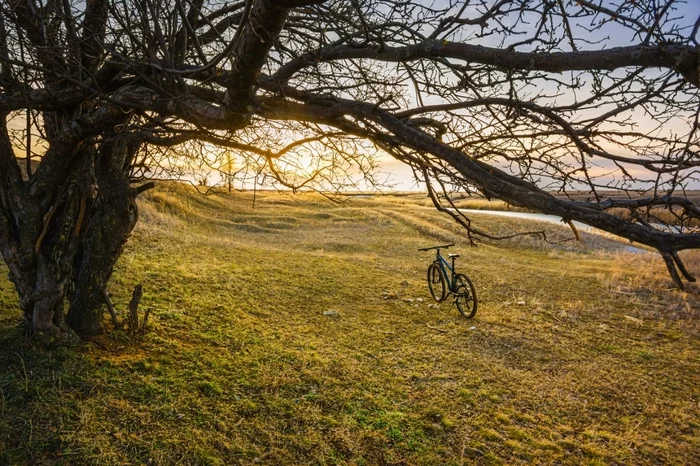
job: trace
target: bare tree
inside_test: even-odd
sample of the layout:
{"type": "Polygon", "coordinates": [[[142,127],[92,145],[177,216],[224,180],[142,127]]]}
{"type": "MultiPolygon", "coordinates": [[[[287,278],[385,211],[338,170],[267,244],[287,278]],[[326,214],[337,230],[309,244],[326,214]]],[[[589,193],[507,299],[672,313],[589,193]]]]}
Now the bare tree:
{"type": "MultiPolygon", "coordinates": [[[[459,188],[590,225],[659,250],[678,286],[691,278],[677,251],[700,247],[700,233],[693,232],[700,210],[684,193],[697,179],[699,114],[698,96],[700,53],[696,39],[700,23],[697,8],[674,0],[605,1],[601,0],[252,0],[228,2],[217,0],[89,0],[10,0],[0,3],[0,249],[21,300],[28,331],[67,338],[101,332],[103,295],[115,263],[137,220],[138,181],[158,170],[174,170],[173,156],[208,164],[202,144],[243,154],[239,166],[292,188],[341,186],[360,174],[371,176],[376,165],[372,145],[413,167],[440,209],[449,204],[448,191],[459,188]],[[662,208],[676,220],[674,229],[659,228],[662,208]],[[614,208],[626,209],[626,218],[609,212],[614,208]]],[[[488,236],[463,216],[450,210],[474,236],[488,236]]]]}

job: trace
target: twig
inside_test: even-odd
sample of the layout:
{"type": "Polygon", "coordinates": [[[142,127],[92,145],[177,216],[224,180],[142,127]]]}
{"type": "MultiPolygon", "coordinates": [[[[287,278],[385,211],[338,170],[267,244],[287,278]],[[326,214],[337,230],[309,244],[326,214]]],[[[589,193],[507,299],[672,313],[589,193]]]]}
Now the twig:
{"type": "Polygon", "coordinates": [[[426,323],[427,327],[431,329],[435,330],[442,333],[447,333],[447,331],[446,330],[431,326],[431,325],[426,323]]]}
{"type": "Polygon", "coordinates": [[[571,220],[566,220],[566,222],[569,226],[571,229],[577,241],[580,242],[582,241],[579,233],[578,230],[575,225],[571,220]]]}
{"type": "Polygon", "coordinates": [[[111,301],[108,291],[104,288],[103,295],[104,301],[106,305],[111,316],[112,322],[114,327],[117,328],[120,326],[113,303],[111,301]]]}
{"type": "Polygon", "coordinates": [[[634,296],[637,294],[635,293],[628,292],[613,290],[610,291],[617,294],[632,296],[634,296]]]}
{"type": "Polygon", "coordinates": [[[141,284],[135,286],[133,291],[132,296],[129,307],[129,333],[134,335],[138,333],[140,329],[139,330],[138,313],[138,308],[143,295],[143,288],[141,284]]]}
{"type": "Polygon", "coordinates": [[[149,307],[147,310],[146,308],[141,326],[139,330],[140,333],[143,333],[145,331],[150,313],[151,309],[149,307]]]}
{"type": "Polygon", "coordinates": [[[136,192],[137,195],[142,193],[148,190],[155,188],[155,184],[153,182],[149,182],[134,188],[136,192]]]}

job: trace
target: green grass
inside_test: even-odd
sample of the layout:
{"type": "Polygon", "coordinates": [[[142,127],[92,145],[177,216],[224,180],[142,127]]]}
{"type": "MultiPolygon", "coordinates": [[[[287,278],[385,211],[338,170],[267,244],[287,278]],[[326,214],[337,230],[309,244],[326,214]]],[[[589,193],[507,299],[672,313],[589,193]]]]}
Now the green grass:
{"type": "MultiPolygon", "coordinates": [[[[37,350],[22,339],[16,299],[7,280],[0,280],[0,464],[351,464],[697,464],[700,460],[698,288],[688,293],[673,291],[657,256],[621,253],[618,242],[584,234],[584,243],[545,244],[529,238],[469,248],[463,234],[446,218],[408,197],[377,197],[334,204],[312,195],[262,194],[253,210],[251,193],[198,197],[182,187],[164,184],[141,201],[141,220],[109,286],[116,306],[124,312],[134,284],[144,284],[142,307],[152,309],[150,330],[138,342],[117,331],[77,349],[37,350]],[[478,316],[467,322],[448,302],[433,308],[423,278],[431,256],[416,249],[443,240],[458,241],[459,267],[474,279],[480,299],[478,316]],[[398,299],[384,299],[384,291],[396,292],[398,299]]],[[[534,226],[500,217],[474,216],[480,226],[493,232],[534,226]]],[[[553,239],[570,237],[568,229],[547,225],[553,239]]],[[[698,257],[689,256],[690,269],[700,270],[698,257]]]]}

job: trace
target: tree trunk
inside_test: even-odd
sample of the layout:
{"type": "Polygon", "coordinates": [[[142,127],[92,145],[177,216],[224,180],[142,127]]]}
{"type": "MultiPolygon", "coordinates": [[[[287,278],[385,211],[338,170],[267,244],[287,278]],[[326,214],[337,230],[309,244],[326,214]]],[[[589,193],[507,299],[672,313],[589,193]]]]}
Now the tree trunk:
{"type": "Polygon", "coordinates": [[[100,160],[108,163],[97,167],[96,173],[100,190],[92,207],[81,244],[81,249],[76,259],[73,277],[73,287],[70,299],[70,309],[67,316],[68,325],[82,335],[91,336],[102,332],[104,304],[104,291],[111,276],[115,265],[137,221],[138,213],[135,198],[135,190],[129,186],[129,181],[120,168],[114,166],[114,160],[100,160]]]}
{"type": "Polygon", "coordinates": [[[105,135],[99,146],[92,144],[84,146],[76,152],[72,166],[43,209],[37,201],[32,199],[22,185],[16,191],[0,191],[0,252],[10,271],[9,276],[18,293],[28,334],[55,344],[73,344],[80,341],[77,335],[90,336],[102,333],[103,326],[104,291],[137,219],[136,190],[130,187],[126,169],[130,159],[138,145],[123,138],[109,138],[105,135]],[[71,306],[65,314],[66,300],[71,306]]]}

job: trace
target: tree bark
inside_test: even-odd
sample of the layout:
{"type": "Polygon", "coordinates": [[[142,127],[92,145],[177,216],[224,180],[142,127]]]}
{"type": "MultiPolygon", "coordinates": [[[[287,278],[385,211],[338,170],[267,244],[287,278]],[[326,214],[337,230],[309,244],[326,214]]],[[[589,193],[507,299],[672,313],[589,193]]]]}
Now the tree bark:
{"type": "Polygon", "coordinates": [[[137,221],[136,190],[130,187],[126,168],[139,143],[133,138],[104,136],[99,144],[85,144],[71,156],[74,163],[68,168],[66,180],[57,186],[49,204],[43,209],[29,193],[30,183],[15,179],[11,190],[8,183],[0,184],[0,252],[10,271],[9,276],[19,295],[27,333],[55,344],[74,344],[81,340],[76,336],[93,336],[103,331],[103,294],[118,259],[137,221]],[[64,310],[68,301],[70,305],[67,315],[64,310]]]}
{"type": "Polygon", "coordinates": [[[90,210],[90,215],[81,243],[81,248],[76,258],[69,312],[66,318],[69,325],[81,335],[92,336],[102,332],[104,308],[104,292],[111,277],[116,263],[138,219],[138,212],[135,200],[136,191],[129,186],[129,180],[122,168],[129,152],[136,149],[131,141],[118,139],[103,144],[96,169],[96,173],[99,192],[90,210]]]}

